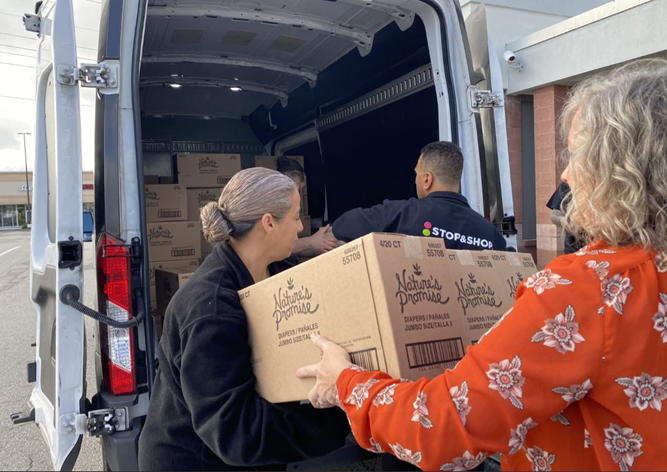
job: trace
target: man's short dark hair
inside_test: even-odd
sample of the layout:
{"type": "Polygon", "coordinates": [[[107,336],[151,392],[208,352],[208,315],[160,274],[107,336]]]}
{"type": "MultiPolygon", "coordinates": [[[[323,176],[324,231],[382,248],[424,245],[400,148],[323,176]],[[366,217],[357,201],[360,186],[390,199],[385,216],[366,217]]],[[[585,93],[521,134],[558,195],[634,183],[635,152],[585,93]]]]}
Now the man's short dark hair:
{"type": "Polygon", "coordinates": [[[294,159],[284,156],[277,159],[277,171],[291,178],[300,178],[301,180],[305,180],[305,172],[303,168],[299,162],[294,159]]]}
{"type": "Polygon", "coordinates": [[[463,170],[463,166],[464,160],[461,148],[456,143],[442,141],[428,144],[421,150],[422,162],[422,167],[424,171],[432,173],[435,179],[439,182],[447,184],[456,184],[460,183],[463,170]]]}

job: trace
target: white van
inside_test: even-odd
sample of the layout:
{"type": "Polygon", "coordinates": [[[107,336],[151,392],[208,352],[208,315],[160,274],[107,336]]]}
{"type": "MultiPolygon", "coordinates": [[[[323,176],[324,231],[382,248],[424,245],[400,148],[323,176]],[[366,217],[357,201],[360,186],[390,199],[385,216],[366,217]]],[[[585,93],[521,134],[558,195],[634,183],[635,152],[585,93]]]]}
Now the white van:
{"type": "MultiPolygon", "coordinates": [[[[56,470],[73,468],[84,434],[101,437],[106,470],[136,470],[138,438],[147,412],[156,369],[156,335],[151,315],[143,174],[176,178],[174,155],[179,152],[227,152],[240,153],[246,167],[256,155],[305,155],[311,215],[320,221],[332,220],[349,208],[374,204],[386,198],[406,198],[414,195],[413,169],[421,147],[434,140],[457,141],[467,157],[462,188],[472,207],[494,222],[508,239],[508,246],[516,246],[499,65],[486,42],[469,44],[458,0],[103,0],[97,65],[77,64],[72,0],[48,0],[36,3],[36,13],[24,16],[25,27],[38,35],[36,151],[31,259],[31,294],[38,316],[34,388],[26,414],[14,417],[17,422],[34,419],[47,442],[56,470]],[[84,281],[98,287],[97,307],[80,305],[82,282],[82,185],[79,86],[96,88],[95,213],[96,279],[84,281]],[[84,315],[98,319],[96,364],[98,394],[86,399],[84,315]]],[[[291,468],[330,467],[337,461],[359,458],[351,454],[291,468]]]]}

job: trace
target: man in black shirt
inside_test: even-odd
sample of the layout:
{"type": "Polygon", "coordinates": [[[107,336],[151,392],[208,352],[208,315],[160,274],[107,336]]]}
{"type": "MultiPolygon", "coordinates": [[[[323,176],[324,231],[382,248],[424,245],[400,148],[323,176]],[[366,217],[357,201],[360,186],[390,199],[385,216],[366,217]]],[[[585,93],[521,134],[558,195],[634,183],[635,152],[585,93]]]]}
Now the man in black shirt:
{"type": "Polygon", "coordinates": [[[447,247],[451,249],[485,250],[506,250],[506,241],[493,225],[469,206],[467,199],[460,194],[460,184],[463,168],[463,157],[461,149],[456,144],[449,142],[434,142],[423,148],[415,170],[416,176],[416,187],[418,198],[400,201],[385,200],[382,204],[366,209],[359,208],[348,211],[335,221],[333,227],[334,236],[339,240],[347,242],[373,232],[390,232],[411,235],[443,238],[447,247]]]}

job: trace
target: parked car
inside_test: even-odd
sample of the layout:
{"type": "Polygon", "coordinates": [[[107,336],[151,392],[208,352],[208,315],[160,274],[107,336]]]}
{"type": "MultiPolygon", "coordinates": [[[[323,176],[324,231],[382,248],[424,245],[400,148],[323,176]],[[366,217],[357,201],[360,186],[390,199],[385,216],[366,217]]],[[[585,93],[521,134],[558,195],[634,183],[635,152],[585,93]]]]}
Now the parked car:
{"type": "Polygon", "coordinates": [[[90,242],[93,240],[94,228],[94,223],[92,213],[93,212],[85,211],[83,213],[83,242],[90,242]]]}
{"type": "MultiPolygon", "coordinates": [[[[144,174],[178,178],[171,170],[175,152],[239,152],[247,165],[256,154],[281,155],[287,153],[306,156],[311,213],[330,221],[352,206],[367,206],[388,198],[405,198],[414,195],[412,171],[421,147],[430,141],[449,140],[459,143],[467,157],[462,190],[474,208],[505,230],[509,246],[516,245],[511,229],[512,205],[508,163],[505,129],[494,127],[491,113],[503,113],[502,99],[483,106],[475,87],[482,77],[502,95],[488,68],[473,69],[459,3],[452,0],[408,0],[399,3],[380,0],[296,1],[281,0],[223,1],[202,4],[149,0],[119,0],[102,2],[98,64],[78,65],[72,0],[38,1],[36,14],[23,18],[27,29],[38,34],[36,151],[32,240],[31,293],[38,315],[36,357],[29,370],[35,384],[28,412],[14,416],[17,422],[34,419],[48,444],[56,471],[73,468],[85,433],[101,438],[105,470],[137,470],[137,441],[146,417],[156,371],[156,332],[152,323],[144,194],[144,174]],[[82,268],[82,234],[92,234],[86,212],[83,220],[70,209],[82,207],[81,138],[78,87],[96,88],[95,220],[96,270],[92,284],[97,286],[97,307],[81,306],[82,268]],[[95,339],[97,383],[86,397],[86,337],[83,313],[98,320],[95,339]]],[[[338,454],[291,468],[324,468],[363,457],[352,444],[338,454]]]]}

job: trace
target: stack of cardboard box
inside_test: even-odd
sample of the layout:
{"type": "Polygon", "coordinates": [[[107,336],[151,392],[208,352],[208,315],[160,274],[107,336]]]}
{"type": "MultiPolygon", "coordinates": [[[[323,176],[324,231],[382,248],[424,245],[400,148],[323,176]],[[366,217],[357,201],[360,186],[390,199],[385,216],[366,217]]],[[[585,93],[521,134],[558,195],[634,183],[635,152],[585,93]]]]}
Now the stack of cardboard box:
{"type": "Polygon", "coordinates": [[[427,238],[388,234],[371,234],[238,292],[247,317],[258,393],[271,402],[305,400],[315,381],[297,379],[294,374],[299,367],[319,362],[321,353],[310,341],[311,333],[321,333],[347,350],[353,362],[371,370],[382,370],[397,378],[416,380],[424,376],[433,377],[456,365],[463,357],[468,346],[476,344],[484,334],[495,326],[512,306],[518,284],[537,270],[531,255],[490,251],[478,252],[447,250],[442,238],[427,238]]]}
{"type": "Polygon", "coordinates": [[[173,177],[145,176],[145,196],[150,278],[151,307],[158,333],[161,334],[163,318],[169,302],[175,293],[191,276],[204,258],[211,252],[212,248],[203,238],[199,216],[199,209],[210,201],[217,201],[224,186],[234,174],[241,170],[241,157],[237,154],[205,154],[183,153],[177,155],[178,175],[178,184],[173,184],[173,177]]]}
{"type": "MultiPolygon", "coordinates": [[[[163,314],[157,310],[156,271],[160,269],[164,270],[179,267],[187,267],[193,271],[198,266],[201,255],[200,228],[199,224],[187,221],[187,197],[185,188],[181,185],[167,184],[150,184],[145,186],[145,196],[149,261],[151,308],[159,334],[162,324],[163,314]]],[[[146,181],[155,181],[148,177],[146,181]]]]}
{"type": "MultiPolygon", "coordinates": [[[[222,190],[234,175],[242,170],[241,156],[237,154],[181,153],[177,155],[178,177],[179,184],[187,189],[187,220],[195,222],[200,222],[199,210],[208,203],[212,201],[218,201],[222,190]]],[[[204,238],[200,232],[202,258],[207,257],[212,251],[212,247],[204,238]]]]}
{"type": "MultiPolygon", "coordinates": [[[[309,215],[309,210],[307,188],[307,177],[305,183],[301,196],[301,218],[304,229],[299,236],[302,237],[312,235],[312,227],[311,218],[309,215]]],[[[278,157],[274,156],[255,156],[255,167],[259,167],[268,168],[273,170],[277,170],[277,163],[278,157]]],[[[304,156],[284,156],[296,160],[305,170],[305,161],[304,156]]]]}

